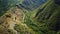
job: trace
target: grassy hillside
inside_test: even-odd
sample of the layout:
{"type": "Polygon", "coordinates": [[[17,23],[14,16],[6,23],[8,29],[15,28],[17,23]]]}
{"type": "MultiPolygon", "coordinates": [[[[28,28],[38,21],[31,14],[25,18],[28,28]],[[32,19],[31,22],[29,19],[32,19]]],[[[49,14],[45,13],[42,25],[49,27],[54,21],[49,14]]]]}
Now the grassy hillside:
{"type": "MultiPolygon", "coordinates": [[[[55,4],[54,0],[49,0],[48,2],[45,3],[40,5],[38,8],[36,8],[33,10],[33,8],[32,7],[34,7],[33,4],[32,7],[30,6],[32,8],[32,10],[30,11],[30,10],[26,10],[26,7],[23,7],[24,6],[20,7],[21,4],[23,3],[20,4],[20,5],[18,5],[20,3],[20,1],[23,1],[23,0],[18,0],[18,1],[14,0],[11,1],[11,0],[2,0],[0,2],[1,5],[0,5],[1,8],[0,11],[2,11],[0,12],[0,15],[3,15],[0,17],[0,34],[60,34],[60,5],[57,4],[55,4]],[[17,4],[17,7],[16,7],[16,4],[17,4]],[[14,1],[15,3],[13,3],[14,1]],[[4,3],[3,5],[2,3],[4,3]],[[23,9],[21,10],[21,8],[23,9]],[[10,1],[8,2],[8,1],[10,1]],[[12,8],[11,8],[12,7],[12,8]]],[[[41,1],[42,1],[42,0],[41,1]]]]}

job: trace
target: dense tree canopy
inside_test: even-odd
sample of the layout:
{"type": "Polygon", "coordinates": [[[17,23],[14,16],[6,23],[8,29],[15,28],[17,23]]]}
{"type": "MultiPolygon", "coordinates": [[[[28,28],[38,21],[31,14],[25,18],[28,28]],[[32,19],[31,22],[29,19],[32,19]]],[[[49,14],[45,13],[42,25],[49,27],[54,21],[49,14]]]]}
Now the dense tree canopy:
{"type": "Polygon", "coordinates": [[[6,11],[10,9],[12,7],[17,6],[15,5],[21,2],[21,0],[0,0],[0,15],[4,15],[2,14],[6,13],[6,11]]]}

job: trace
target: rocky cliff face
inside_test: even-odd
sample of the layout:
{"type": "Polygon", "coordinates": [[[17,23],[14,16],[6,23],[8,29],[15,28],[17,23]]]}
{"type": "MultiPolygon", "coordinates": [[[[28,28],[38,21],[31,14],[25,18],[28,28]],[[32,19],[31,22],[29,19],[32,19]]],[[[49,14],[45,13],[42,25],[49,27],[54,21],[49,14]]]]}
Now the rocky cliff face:
{"type": "MultiPolygon", "coordinates": [[[[15,7],[12,8],[6,12],[3,16],[0,17],[0,24],[1,28],[0,26],[1,30],[3,27],[5,31],[5,27],[6,29],[10,29],[15,32],[16,32],[16,34],[17,34],[16,29],[15,31],[14,28],[15,24],[18,24],[23,22],[23,14],[22,10],[21,10],[16,7],[14,8],[15,7]]],[[[1,34],[4,32],[0,33],[1,34]]]]}

